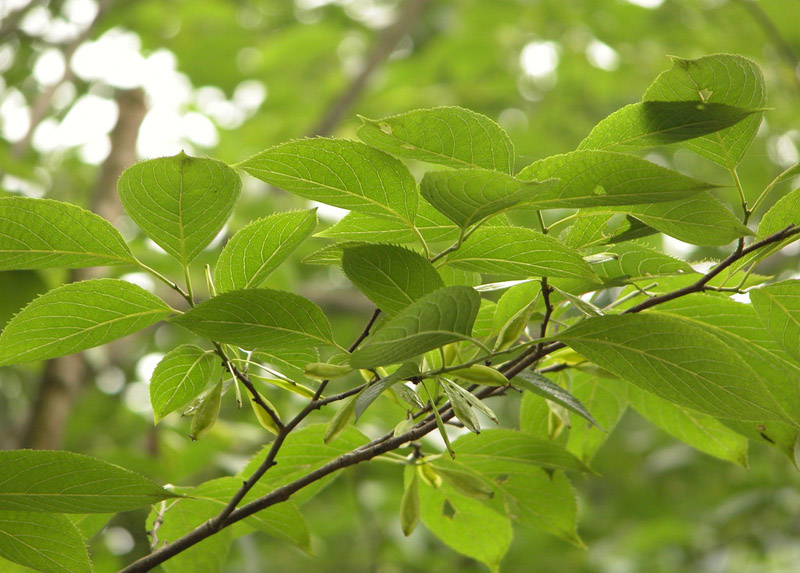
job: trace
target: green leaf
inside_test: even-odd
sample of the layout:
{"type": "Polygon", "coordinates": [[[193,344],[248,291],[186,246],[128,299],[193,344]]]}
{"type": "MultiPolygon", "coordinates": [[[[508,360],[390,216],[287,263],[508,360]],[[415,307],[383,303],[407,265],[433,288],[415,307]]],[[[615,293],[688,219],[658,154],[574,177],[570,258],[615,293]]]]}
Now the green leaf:
{"type": "Polygon", "coordinates": [[[611,315],[583,320],[556,337],[596,364],[656,395],[676,403],[713,416],[742,420],[787,420],[782,407],[770,394],[764,392],[762,381],[750,365],[705,327],[671,317],[652,314],[611,315]]]}
{"type": "Polygon", "coordinates": [[[420,187],[421,195],[439,211],[462,228],[467,228],[490,216],[509,209],[521,203],[532,201],[546,190],[554,185],[556,181],[523,181],[501,173],[479,169],[465,169],[454,171],[439,171],[427,172],[423,178],[420,187]]]}
{"type": "Polygon", "coordinates": [[[599,214],[598,215],[584,216],[578,218],[567,228],[559,235],[559,240],[566,245],[576,249],[603,239],[607,230],[609,220],[613,215],[599,214]]]}
{"type": "Polygon", "coordinates": [[[148,505],[174,496],[150,479],[110,463],[82,455],[64,451],[26,450],[0,451],[0,510],[27,511],[50,513],[103,513],[125,511],[148,505]]]}
{"type": "Polygon", "coordinates": [[[406,167],[398,160],[378,150],[358,142],[341,139],[316,138],[292,141],[278,145],[256,155],[237,165],[255,177],[302,197],[338,207],[364,213],[399,219],[409,225],[413,223],[417,209],[418,193],[414,179],[406,167]]]}
{"type": "Polygon", "coordinates": [[[445,379],[441,379],[440,384],[452,407],[456,417],[469,430],[475,433],[480,433],[481,429],[479,421],[476,414],[471,405],[464,395],[465,391],[456,386],[445,379]]]}
{"type": "Polygon", "coordinates": [[[480,305],[480,296],[473,288],[465,286],[453,286],[440,289],[421,298],[387,321],[351,355],[350,364],[357,368],[369,368],[389,364],[398,363],[449,343],[469,337],[480,305]]]}
{"type": "Polygon", "coordinates": [[[224,293],[203,302],[172,321],[201,337],[246,348],[265,348],[273,351],[301,346],[334,344],[329,321],[320,308],[312,302],[296,294],[270,289],[247,289],[224,293]]]}
{"type": "Polygon", "coordinates": [[[219,362],[219,358],[214,355],[212,351],[206,351],[196,346],[187,344],[179,346],[168,353],[158,364],[153,372],[149,387],[150,399],[154,416],[154,422],[158,423],[164,416],[187,405],[203,391],[210,381],[215,368],[219,362]]]}
{"type": "Polygon", "coordinates": [[[429,109],[420,109],[378,120],[372,120],[361,117],[362,123],[357,132],[359,137],[368,144],[398,156],[458,168],[478,167],[509,173],[513,173],[514,157],[514,146],[505,131],[491,119],[469,110],[457,107],[441,107],[429,109]]]}
{"type": "Polygon", "coordinates": [[[643,245],[631,242],[627,242],[611,247],[603,247],[603,252],[613,253],[618,257],[593,266],[593,270],[604,279],[605,284],[622,284],[647,278],[677,274],[691,274],[695,272],[691,266],[687,263],[643,245]]]}
{"type": "Polygon", "coordinates": [[[607,117],[594,127],[588,137],[581,142],[577,149],[587,149],[627,151],[679,142],[699,137],[728,128],[758,112],[720,103],[708,103],[693,101],[644,101],[626,106],[607,117]]]}
{"type": "Polygon", "coordinates": [[[531,281],[510,287],[498,300],[492,319],[492,326],[490,332],[497,335],[495,349],[501,350],[509,347],[518,341],[527,326],[531,316],[534,311],[541,289],[540,283],[531,281]]]}
{"type": "Polygon", "coordinates": [[[587,408],[574,396],[569,392],[543,375],[529,370],[524,370],[511,380],[513,386],[523,389],[543,397],[553,402],[562,406],[580,416],[592,424],[599,427],[600,425],[593,417],[587,408]]]}
{"type": "Polygon", "coordinates": [[[419,369],[415,362],[403,363],[397,370],[390,374],[373,383],[358,395],[355,401],[354,410],[356,420],[358,420],[366,409],[385,391],[401,381],[419,374],[419,369]]]}
{"type": "Polygon", "coordinates": [[[119,179],[118,192],[124,208],[133,221],[156,243],[185,266],[210,243],[222,228],[229,216],[241,190],[241,179],[235,171],[223,163],[212,159],[190,157],[182,152],[177,155],[140,162],[127,169],[119,179]]]}
{"type": "Polygon", "coordinates": [[[107,265],[135,264],[135,259],[119,233],[110,223],[91,212],[74,205],[47,199],[37,199],[21,197],[0,198],[0,270],[32,269],[54,267],[65,267],[72,268],[107,265]]]}
{"type": "Polygon", "coordinates": [[[0,335],[0,366],[10,364],[46,359],[73,353],[100,345],[133,333],[166,318],[173,311],[156,296],[133,284],[119,279],[95,279],[61,286],[42,295],[31,302],[10,321],[0,335]]]}
{"type": "Polygon", "coordinates": [[[0,332],[10,319],[32,300],[47,290],[49,286],[40,272],[33,270],[22,270],[18,271],[0,271],[0,282],[3,286],[3,295],[0,299],[0,332]]]}
{"type": "Polygon", "coordinates": [[[446,260],[447,264],[470,271],[501,275],[505,278],[527,278],[533,276],[548,276],[597,280],[595,273],[577,252],[549,236],[530,229],[519,227],[482,228],[473,233],[458,250],[449,255],[446,260]]]}
{"type": "Polygon", "coordinates": [[[750,291],[750,297],[754,308],[759,318],[775,340],[779,343],[786,352],[796,360],[800,361],[800,280],[789,280],[765,286],[750,291]]]}
{"type": "MultiPolygon", "coordinates": [[[[800,187],[788,193],[779,199],[763,216],[758,226],[758,235],[762,237],[766,237],[782,230],[791,225],[800,225],[800,187]]],[[[791,240],[798,240],[794,236],[791,240]]]]}
{"type": "Polygon", "coordinates": [[[570,427],[566,448],[584,462],[588,464],[603,444],[626,410],[628,404],[627,389],[631,386],[617,379],[608,379],[573,369],[569,375],[571,393],[591,411],[601,428],[590,423],[586,419],[575,414],[570,415],[570,427]]]}
{"type": "Polygon", "coordinates": [[[552,156],[533,163],[521,171],[516,177],[525,180],[543,180],[555,178],[561,181],[545,188],[530,205],[539,208],[572,208],[602,206],[645,204],[674,201],[685,199],[715,186],[686,176],[638,157],[614,152],[593,150],[581,150],[565,154],[552,156]]]}
{"type": "Polygon", "coordinates": [[[317,224],[316,209],[279,213],[254,221],[237,232],[224,247],[218,259],[215,269],[215,286],[218,292],[259,287],[274,270],[278,268],[313,231],[317,224]]]}
{"type": "Polygon", "coordinates": [[[22,511],[0,511],[0,556],[8,560],[39,571],[71,573],[92,572],[92,567],[83,537],[77,528],[66,516],[54,514],[48,515],[22,511]]]}
{"type": "Polygon", "coordinates": [[[709,455],[747,467],[748,440],[725,425],[715,418],[691,410],[658,397],[631,385],[628,394],[631,404],[643,417],[690,446],[709,455]]]}
{"type": "MultiPolygon", "coordinates": [[[[760,69],[753,61],[737,55],[718,54],[690,60],[672,57],[672,68],[660,74],[643,95],[643,101],[670,101],[703,102],[707,104],[724,104],[749,109],[763,108],[766,104],[766,90],[760,69]]],[[[732,168],[738,164],[755,136],[761,121],[762,113],[756,113],[736,124],[721,131],[682,143],[693,151],[725,167],[732,168]]]]}
{"type": "Polygon", "coordinates": [[[314,252],[302,259],[302,263],[313,265],[341,265],[343,255],[344,248],[366,245],[370,243],[358,241],[347,241],[329,245],[314,252]]]}
{"type": "Polygon", "coordinates": [[[382,311],[390,315],[394,315],[425,295],[445,286],[441,278],[431,263],[418,253],[399,246],[380,244],[361,245],[343,249],[342,267],[346,275],[357,288],[382,311]]]}

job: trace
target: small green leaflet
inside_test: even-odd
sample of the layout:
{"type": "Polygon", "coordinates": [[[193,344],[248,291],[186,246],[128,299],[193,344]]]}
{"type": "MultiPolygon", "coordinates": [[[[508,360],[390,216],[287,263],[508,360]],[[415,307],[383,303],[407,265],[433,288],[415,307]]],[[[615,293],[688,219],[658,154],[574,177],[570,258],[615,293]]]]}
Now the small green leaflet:
{"type": "Polygon", "coordinates": [[[168,353],[158,364],[153,372],[149,387],[150,399],[154,415],[154,420],[157,424],[164,416],[187,405],[202,392],[211,380],[213,371],[219,362],[219,358],[210,351],[206,351],[196,346],[187,344],[179,346],[168,353]]]}
{"type": "Polygon", "coordinates": [[[487,217],[509,209],[519,204],[531,201],[553,185],[556,181],[523,181],[501,173],[480,169],[464,169],[452,171],[445,170],[427,172],[422,179],[420,190],[423,197],[440,212],[463,229],[481,221],[487,217]]]}
{"type": "Polygon", "coordinates": [[[351,247],[343,249],[342,267],[346,275],[360,291],[380,309],[390,315],[395,314],[423,296],[445,286],[441,278],[431,263],[418,253],[399,246],[380,244],[369,244],[360,246],[351,247]]]}
{"type": "Polygon", "coordinates": [[[154,295],[138,286],[119,279],[94,279],[61,286],[42,295],[31,302],[11,320],[0,335],[0,366],[10,364],[46,359],[73,353],[100,345],[133,333],[166,318],[173,310],[154,295]]]}
{"type": "Polygon", "coordinates": [[[461,248],[448,256],[446,260],[447,264],[469,271],[502,275],[506,278],[528,278],[532,276],[547,276],[598,280],[596,275],[578,252],[562,244],[558,240],[528,228],[516,227],[505,227],[501,228],[481,228],[474,232],[461,248]]]}
{"type": "Polygon", "coordinates": [[[543,375],[529,370],[524,370],[511,380],[512,385],[543,397],[564,407],[582,417],[593,425],[601,427],[584,405],[575,397],[569,392],[543,375]]]}
{"type": "Polygon", "coordinates": [[[73,268],[106,265],[135,264],[135,259],[119,233],[111,224],[93,213],[71,204],[52,200],[20,197],[0,198],[0,270],[14,270],[59,267],[73,268]]]}
{"type": "Polygon", "coordinates": [[[589,149],[626,151],[680,142],[723,130],[736,124],[759,111],[744,109],[721,103],[708,103],[693,101],[646,101],[626,106],[610,115],[594,127],[588,137],[581,142],[577,149],[589,149]]]}
{"type": "Polygon", "coordinates": [[[525,180],[544,180],[556,177],[559,181],[543,190],[530,205],[539,208],[574,208],[600,206],[645,204],[673,201],[687,198],[701,191],[711,189],[714,185],[694,179],[635,156],[607,151],[589,150],[580,150],[539,160],[522,170],[516,177],[525,180]]]}
{"type": "Polygon", "coordinates": [[[101,460],[82,455],[64,451],[34,450],[16,450],[12,451],[0,451],[0,510],[52,513],[104,513],[126,511],[149,505],[161,500],[175,496],[148,478],[128,470],[101,460]]]}
{"type": "Polygon", "coordinates": [[[371,384],[357,396],[354,405],[354,412],[357,421],[363,413],[384,391],[405,379],[410,378],[419,374],[419,369],[416,363],[410,362],[403,364],[396,370],[392,373],[371,384]]]}
{"type": "Polygon", "coordinates": [[[360,138],[367,143],[397,156],[459,168],[479,167],[512,174],[514,163],[514,146],[505,131],[491,119],[467,109],[456,107],[440,107],[417,110],[379,120],[372,120],[361,117],[362,125],[357,132],[360,138]]]}
{"type": "Polygon", "coordinates": [[[270,350],[291,349],[297,345],[334,345],[330,323],[320,308],[312,302],[296,294],[270,289],[247,289],[224,293],[205,301],[179,316],[174,318],[173,322],[197,335],[208,339],[252,349],[262,348],[270,350]]]}
{"type": "Polygon", "coordinates": [[[228,242],[220,254],[215,269],[215,286],[218,292],[259,287],[279,265],[285,261],[305,239],[310,236],[317,224],[316,209],[278,213],[254,221],[237,232],[228,242]]]}
{"type": "Polygon", "coordinates": [[[406,167],[398,160],[383,152],[358,142],[341,139],[316,138],[292,141],[278,145],[254,156],[238,165],[254,177],[303,197],[338,207],[364,213],[399,219],[409,225],[413,224],[417,210],[418,194],[415,181],[406,167]]]}
{"type": "Polygon", "coordinates": [[[350,364],[356,368],[371,368],[388,364],[398,363],[449,343],[464,339],[470,336],[480,305],[480,296],[473,288],[465,286],[452,286],[440,289],[421,298],[387,321],[373,334],[351,355],[350,364]]]}
{"type": "Polygon", "coordinates": [[[557,336],[576,351],[601,367],[665,399],[713,416],[742,420],[775,420],[788,421],[781,405],[769,394],[765,393],[759,376],[737,353],[703,326],[689,323],[676,318],[645,313],[645,314],[611,315],[583,320],[557,336]]]}
{"type": "MultiPolygon", "coordinates": [[[[753,61],[737,55],[717,54],[693,60],[672,57],[672,68],[660,74],[643,95],[643,101],[679,101],[712,104],[724,104],[752,110],[764,108],[766,104],[766,90],[760,69],[753,61]]],[[[682,144],[700,155],[725,167],[732,168],[738,164],[755,136],[761,121],[762,113],[756,113],[736,124],[716,133],[687,141],[682,144]]]]}
{"type": "Polygon", "coordinates": [[[223,163],[212,159],[190,157],[182,152],[175,156],[140,162],[127,169],[122,175],[118,183],[118,193],[128,215],[151,239],[185,266],[210,243],[222,228],[229,216],[241,190],[241,179],[235,171],[223,163]]]}
{"type": "Polygon", "coordinates": [[[765,286],[750,291],[751,302],[759,318],[775,340],[796,360],[800,361],[800,280],[789,280],[765,286]]]}
{"type": "Polygon", "coordinates": [[[91,573],[92,567],[84,539],[80,532],[67,516],[55,514],[48,515],[23,511],[0,511],[0,556],[8,560],[39,571],[59,573],[91,573]]]}

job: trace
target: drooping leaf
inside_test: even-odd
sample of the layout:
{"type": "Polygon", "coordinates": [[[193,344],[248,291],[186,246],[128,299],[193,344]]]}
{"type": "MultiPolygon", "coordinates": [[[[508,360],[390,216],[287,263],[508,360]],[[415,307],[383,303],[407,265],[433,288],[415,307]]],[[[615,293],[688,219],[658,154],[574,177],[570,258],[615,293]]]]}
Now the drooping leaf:
{"type": "Polygon", "coordinates": [[[211,380],[212,374],[219,360],[211,351],[206,351],[196,346],[187,344],[179,346],[167,353],[158,364],[153,372],[149,387],[150,399],[153,411],[155,424],[159,422],[164,416],[187,405],[202,392],[211,380]]]}
{"type": "Polygon", "coordinates": [[[372,368],[377,366],[402,362],[425,352],[470,336],[480,304],[480,297],[474,289],[464,286],[453,286],[443,288],[426,295],[410,305],[392,318],[388,320],[351,355],[350,364],[357,368],[372,368]]]}
{"type": "Polygon", "coordinates": [[[134,264],[135,259],[119,233],[110,223],[91,212],[72,204],[46,199],[37,199],[22,197],[0,197],[0,270],[32,269],[54,267],[76,268],[81,267],[109,265],[134,264]]]}
{"type": "Polygon", "coordinates": [[[120,178],[118,185],[118,193],[128,215],[152,240],[185,266],[208,245],[222,228],[229,216],[241,190],[241,179],[235,171],[223,163],[212,159],[190,157],[182,152],[177,155],[140,162],[127,169],[120,178]]]}
{"type": "Polygon", "coordinates": [[[10,321],[0,335],[0,366],[10,364],[46,359],[73,353],[100,345],[133,333],[166,318],[172,311],[164,302],[154,295],[138,286],[119,279],[94,279],[64,285],[48,292],[35,299],[10,321]]]}
{"type": "Polygon", "coordinates": [[[525,168],[516,176],[520,179],[541,181],[552,178],[560,180],[539,193],[531,205],[538,208],[575,208],[601,206],[646,204],[673,201],[684,199],[716,186],[686,176],[635,156],[607,151],[581,150],[561,155],[556,155],[538,161],[525,168]]]}
{"type": "Polygon", "coordinates": [[[103,513],[125,511],[148,505],[175,496],[150,479],[128,470],[101,460],[82,455],[64,451],[34,450],[16,450],[12,451],[0,451],[0,510],[53,513],[103,513]]]}
{"type": "Polygon", "coordinates": [[[745,109],[722,103],[708,103],[695,101],[644,101],[626,106],[607,117],[594,127],[588,137],[582,141],[577,149],[588,149],[626,151],[680,142],[720,131],[734,125],[760,111],[745,109]]]}
{"type": "Polygon", "coordinates": [[[519,204],[533,200],[547,189],[553,186],[554,181],[523,181],[502,173],[480,169],[463,169],[454,171],[447,170],[427,172],[421,181],[420,188],[422,196],[439,211],[461,228],[466,228],[492,215],[502,212],[519,204]]]}
{"type": "Polygon", "coordinates": [[[789,355],[800,362],[800,280],[789,280],[765,286],[749,292],[753,306],[760,320],[775,339],[789,355]]]}
{"type": "Polygon", "coordinates": [[[373,383],[356,397],[354,407],[354,411],[356,420],[361,417],[364,411],[386,390],[406,379],[419,374],[419,369],[415,362],[403,363],[397,370],[390,374],[373,383]]]}
{"type": "Polygon", "coordinates": [[[177,324],[204,338],[247,348],[262,348],[274,351],[292,348],[297,345],[305,346],[312,345],[316,346],[333,344],[331,328],[328,319],[316,304],[296,294],[277,290],[260,288],[232,291],[218,295],[201,303],[173,320],[177,324]]]}
{"type": "Polygon", "coordinates": [[[345,273],[355,286],[380,309],[390,315],[394,315],[423,296],[445,286],[441,278],[431,263],[418,253],[399,246],[383,244],[367,244],[343,249],[342,267],[345,273]]]}
{"type": "Polygon", "coordinates": [[[83,537],[75,525],[64,515],[52,514],[48,515],[23,511],[0,511],[0,557],[38,571],[70,573],[91,573],[92,567],[83,537]]]}
{"type": "Polygon", "coordinates": [[[287,142],[268,149],[239,164],[247,172],[259,179],[303,197],[338,207],[364,213],[399,219],[409,225],[414,222],[418,200],[418,193],[415,182],[409,171],[401,162],[387,154],[358,142],[340,139],[316,138],[287,142]]]}
{"type": "Polygon", "coordinates": [[[218,292],[259,287],[266,279],[313,231],[317,223],[316,210],[307,210],[274,214],[252,222],[236,233],[225,246],[220,254],[215,269],[215,286],[218,292]]]}
{"type": "MultiPolygon", "coordinates": [[[[672,68],[660,74],[643,95],[643,101],[670,101],[703,102],[707,104],[724,104],[749,109],[763,108],[766,104],[766,92],[763,78],[757,63],[738,55],[716,54],[693,60],[672,57],[672,68]]],[[[737,124],[715,133],[684,142],[684,146],[721,165],[731,168],[737,165],[755,136],[761,121],[762,113],[755,113],[737,124]]]]}
{"type": "Polygon", "coordinates": [[[523,389],[543,397],[562,406],[580,416],[592,424],[599,427],[600,425],[585,406],[574,396],[564,388],[553,382],[542,374],[528,370],[524,370],[511,380],[513,386],[523,389]]]}
{"type": "Polygon", "coordinates": [[[596,280],[596,275],[578,252],[562,244],[558,240],[533,230],[520,227],[503,227],[505,228],[479,229],[470,236],[461,247],[446,258],[447,264],[470,271],[500,275],[504,278],[527,278],[533,276],[547,276],[596,280]]]}
{"type": "Polygon", "coordinates": [[[489,118],[469,110],[457,107],[441,107],[429,109],[422,109],[378,120],[363,118],[357,133],[362,140],[371,145],[397,156],[460,168],[478,167],[509,173],[513,173],[514,157],[514,145],[503,129],[489,118]]]}

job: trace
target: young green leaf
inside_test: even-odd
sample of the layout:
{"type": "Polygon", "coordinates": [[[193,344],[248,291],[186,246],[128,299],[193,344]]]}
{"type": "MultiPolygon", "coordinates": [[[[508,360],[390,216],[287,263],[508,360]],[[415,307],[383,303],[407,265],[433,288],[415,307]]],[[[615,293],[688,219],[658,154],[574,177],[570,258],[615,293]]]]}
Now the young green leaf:
{"type": "Polygon", "coordinates": [[[482,479],[475,473],[442,464],[430,466],[441,479],[459,493],[478,500],[487,501],[494,497],[494,490],[482,479]]]}
{"type": "Polygon", "coordinates": [[[91,212],[72,204],[46,199],[37,199],[21,197],[0,197],[0,270],[64,267],[71,268],[108,265],[135,264],[135,259],[119,233],[110,223],[91,212]]]}
{"type": "Polygon", "coordinates": [[[186,406],[203,391],[210,381],[215,368],[220,360],[210,351],[206,351],[196,346],[187,344],[179,346],[168,353],[164,357],[158,364],[153,372],[149,387],[150,399],[153,411],[155,424],[159,422],[163,417],[170,413],[186,406]]]}
{"type": "Polygon", "coordinates": [[[357,395],[354,405],[354,411],[356,419],[360,418],[364,411],[386,390],[393,387],[402,381],[419,374],[419,369],[415,362],[405,362],[396,370],[390,374],[373,383],[357,395]]]}
{"type": "Polygon", "coordinates": [[[334,415],[331,419],[326,428],[325,434],[323,436],[323,440],[326,444],[336,439],[354,419],[354,410],[355,396],[353,396],[345,401],[345,402],[334,415]]]}
{"type": "Polygon", "coordinates": [[[464,286],[453,286],[440,289],[424,296],[387,321],[352,354],[350,364],[357,368],[372,368],[378,366],[402,362],[438,347],[470,336],[480,304],[480,297],[474,289],[464,286]]]}
{"type": "Polygon", "coordinates": [[[279,213],[254,221],[237,232],[224,247],[218,259],[215,269],[215,285],[218,292],[259,287],[278,266],[286,260],[303,241],[311,235],[317,223],[316,210],[310,210],[279,213]]]}
{"type": "Polygon", "coordinates": [[[16,450],[12,451],[0,451],[0,510],[53,513],[103,513],[125,511],[149,505],[174,496],[150,479],[128,470],[101,460],[70,452],[41,450],[16,450]]]}
{"type": "Polygon", "coordinates": [[[201,337],[246,348],[264,348],[274,351],[301,346],[334,344],[329,321],[320,308],[309,300],[292,293],[269,289],[247,289],[227,292],[207,300],[174,319],[173,322],[201,337]]]}
{"type": "Polygon", "coordinates": [[[77,527],[64,515],[53,514],[47,515],[23,511],[0,511],[0,556],[11,561],[36,570],[58,573],[91,573],[92,568],[84,539],[77,527]]]}
{"type": "Polygon", "coordinates": [[[474,410],[484,415],[495,423],[499,423],[496,414],[482,401],[473,394],[457,384],[446,379],[442,379],[445,390],[450,390],[450,393],[459,395],[461,400],[465,401],[468,406],[474,410]]]}
{"type": "Polygon", "coordinates": [[[491,332],[497,335],[495,345],[495,350],[503,350],[517,342],[524,332],[533,313],[540,294],[541,286],[539,282],[532,281],[512,286],[499,298],[493,315],[491,332]]]}
{"type": "Polygon", "coordinates": [[[789,355],[800,362],[800,280],[788,280],[749,291],[753,306],[760,320],[775,339],[789,355]]]}
{"type": "Polygon", "coordinates": [[[446,261],[448,265],[475,272],[497,274],[507,278],[527,278],[533,276],[547,276],[596,280],[597,277],[590,267],[576,251],[562,244],[558,240],[528,228],[517,227],[479,229],[457,250],[449,255],[446,261]]]}
{"type": "Polygon", "coordinates": [[[420,515],[419,485],[419,480],[417,471],[412,466],[411,471],[411,476],[405,488],[401,499],[400,514],[401,530],[406,537],[412,533],[418,524],[420,515]]]}
{"type": "Polygon", "coordinates": [[[338,207],[364,213],[399,219],[409,225],[413,224],[417,208],[418,194],[415,181],[406,167],[398,160],[378,150],[358,142],[341,139],[317,138],[287,142],[263,151],[238,165],[254,177],[303,197],[338,207]]]}
{"type": "Polygon", "coordinates": [[[133,333],[166,318],[173,311],[159,298],[138,286],[119,279],[95,279],[64,285],[42,295],[31,302],[10,321],[0,335],[0,366],[10,364],[46,359],[73,353],[100,345],[133,333]]]}
{"type": "Polygon", "coordinates": [[[457,419],[462,422],[467,429],[475,433],[480,433],[480,423],[470,404],[464,396],[463,393],[456,390],[453,384],[446,379],[438,379],[452,407],[457,419]]]}
{"type": "Polygon", "coordinates": [[[204,396],[192,418],[189,436],[192,441],[198,440],[209,432],[216,423],[220,412],[222,391],[223,384],[221,379],[213,387],[210,392],[204,396]]]}
{"type": "Polygon", "coordinates": [[[505,131],[491,119],[469,110],[457,107],[440,107],[417,110],[379,120],[372,120],[361,117],[362,123],[357,132],[360,138],[368,144],[398,156],[458,168],[478,167],[509,173],[513,173],[514,157],[514,146],[505,131]]]}
{"type": "Polygon", "coordinates": [[[529,370],[523,370],[513,378],[511,382],[513,386],[523,389],[543,397],[553,402],[562,406],[580,416],[595,426],[600,426],[585,406],[574,396],[569,392],[543,375],[529,370]]]}
{"type": "Polygon", "coordinates": [[[390,316],[399,312],[423,296],[445,286],[441,278],[431,263],[418,253],[399,246],[380,244],[361,245],[343,249],[342,268],[347,276],[359,290],[379,308],[390,316]]]}
{"type": "Polygon", "coordinates": [[[241,190],[241,179],[235,171],[223,163],[212,159],[190,157],[182,152],[177,155],[140,162],[127,169],[120,178],[118,185],[119,196],[126,211],[131,218],[151,239],[185,266],[208,245],[222,228],[229,216],[241,190]]]}

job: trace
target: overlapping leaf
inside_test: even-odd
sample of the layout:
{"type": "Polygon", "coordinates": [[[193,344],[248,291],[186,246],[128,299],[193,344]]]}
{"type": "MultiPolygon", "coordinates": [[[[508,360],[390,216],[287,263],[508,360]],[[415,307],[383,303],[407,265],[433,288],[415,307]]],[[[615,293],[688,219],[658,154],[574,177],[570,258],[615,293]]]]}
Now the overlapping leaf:
{"type": "Polygon", "coordinates": [[[219,360],[212,352],[204,350],[196,346],[187,344],[179,346],[167,353],[154,370],[149,387],[150,399],[153,411],[155,423],[159,422],[164,416],[187,405],[203,391],[211,379],[212,373],[219,360]]]}
{"type": "Polygon", "coordinates": [[[166,318],[172,311],[164,302],[144,289],[128,282],[116,279],[95,279],[61,286],[40,296],[28,305],[8,323],[0,336],[0,365],[40,360],[73,353],[100,345],[135,332],[166,318]]]}
{"type": "Polygon", "coordinates": [[[416,363],[410,362],[401,365],[397,370],[390,374],[373,383],[357,396],[354,405],[354,412],[356,421],[370,405],[386,390],[406,379],[419,374],[419,369],[416,363]]]}
{"type": "Polygon", "coordinates": [[[644,278],[668,275],[694,273],[692,267],[685,262],[645,246],[631,242],[627,242],[611,247],[603,247],[602,251],[616,255],[616,258],[597,264],[592,267],[607,283],[620,283],[639,280],[644,278]]]}
{"type": "Polygon", "coordinates": [[[599,427],[598,423],[594,418],[586,407],[574,396],[564,388],[553,382],[543,375],[529,370],[524,370],[512,379],[511,383],[515,386],[543,397],[550,401],[560,405],[583,418],[592,424],[599,427]]]}
{"type": "Polygon", "coordinates": [[[64,515],[50,515],[21,511],[0,511],[0,557],[38,571],[58,573],[91,573],[92,567],[83,537],[75,525],[64,515]]]}
{"type": "Polygon", "coordinates": [[[759,318],[775,340],[779,342],[783,349],[796,360],[800,361],[800,280],[789,280],[762,287],[751,291],[750,295],[753,306],[759,318]]]}

